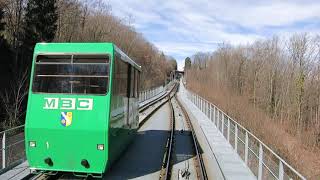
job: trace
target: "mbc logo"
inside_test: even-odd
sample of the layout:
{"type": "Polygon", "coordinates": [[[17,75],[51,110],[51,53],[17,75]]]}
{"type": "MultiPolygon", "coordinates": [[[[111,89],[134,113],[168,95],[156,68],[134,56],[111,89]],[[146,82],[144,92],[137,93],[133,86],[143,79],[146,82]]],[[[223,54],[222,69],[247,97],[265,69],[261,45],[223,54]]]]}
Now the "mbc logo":
{"type": "Polygon", "coordinates": [[[49,109],[53,110],[57,109],[66,110],[92,110],[93,108],[93,99],[87,98],[44,98],[44,105],[43,109],[49,109]]]}

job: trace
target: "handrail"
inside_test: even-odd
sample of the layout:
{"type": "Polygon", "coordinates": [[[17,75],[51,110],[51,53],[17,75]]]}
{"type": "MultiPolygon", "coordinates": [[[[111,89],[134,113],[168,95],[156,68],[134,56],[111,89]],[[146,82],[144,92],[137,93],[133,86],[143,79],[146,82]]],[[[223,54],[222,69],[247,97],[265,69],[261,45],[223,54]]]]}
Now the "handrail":
{"type": "Polygon", "coordinates": [[[170,82],[166,85],[165,86],[161,86],[157,87],[142,91],[139,94],[139,102],[142,102],[152,98],[152,97],[156,96],[161,93],[165,91],[166,89],[172,85],[173,81],[170,82]]]}
{"type": "Polygon", "coordinates": [[[19,134],[18,133],[10,134],[10,132],[14,132],[16,130],[21,130],[21,133],[23,133],[25,125],[21,125],[16,127],[5,130],[0,132],[0,137],[2,138],[1,151],[1,158],[2,160],[1,165],[0,172],[2,172],[2,170],[14,163],[18,160],[25,159],[24,150],[25,149],[21,149],[21,151],[16,151],[15,147],[20,145],[23,146],[25,141],[24,142],[24,138],[15,139],[14,135],[15,136],[20,137],[18,136],[19,134]],[[14,148],[16,153],[10,153],[10,150],[14,148]],[[7,137],[11,135],[13,136],[9,137],[7,137]],[[22,157],[21,156],[20,158],[21,154],[23,154],[22,157]]]}
{"type": "Polygon", "coordinates": [[[10,131],[12,131],[20,128],[26,126],[24,125],[19,125],[21,126],[17,126],[6,130],[0,132],[0,134],[10,131]]]}
{"type": "Polygon", "coordinates": [[[257,175],[257,179],[261,179],[266,175],[262,170],[267,170],[273,177],[279,180],[288,179],[284,177],[288,177],[290,179],[293,177],[303,180],[307,179],[290,165],[252,133],[240,124],[219,108],[202,97],[188,90],[187,91],[187,96],[193,104],[199,108],[211,121],[213,121],[217,128],[231,145],[237,153],[241,156],[238,145],[238,139],[244,146],[244,151],[245,157],[244,157],[246,165],[254,172],[255,169],[247,164],[251,163],[248,150],[253,151],[248,145],[252,136],[254,144],[258,144],[258,148],[259,154],[253,153],[259,161],[258,166],[258,173],[253,173],[257,175]],[[264,161],[264,153],[266,150],[272,155],[271,159],[277,161],[278,167],[278,172],[271,171],[274,168],[269,167],[264,161]],[[245,136],[245,141],[239,138],[238,134],[238,130],[243,131],[245,136]],[[230,131],[234,133],[234,146],[232,146],[230,139],[230,131]],[[223,133],[225,125],[227,128],[227,138],[223,133]],[[234,127],[235,131],[231,131],[230,125],[234,127]],[[219,125],[220,123],[222,127],[220,130],[219,125]],[[227,120],[227,123],[224,121],[227,120]],[[265,168],[262,167],[265,166],[265,168]]]}

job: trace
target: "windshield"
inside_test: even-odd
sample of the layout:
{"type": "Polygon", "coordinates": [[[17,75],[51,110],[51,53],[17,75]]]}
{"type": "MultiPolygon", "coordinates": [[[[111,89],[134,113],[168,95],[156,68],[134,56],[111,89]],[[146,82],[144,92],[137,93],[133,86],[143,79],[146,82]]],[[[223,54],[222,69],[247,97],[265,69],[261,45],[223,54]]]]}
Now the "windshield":
{"type": "Polygon", "coordinates": [[[53,93],[76,94],[106,94],[108,89],[109,75],[109,55],[38,55],[35,63],[34,78],[33,82],[32,91],[36,93],[53,93]]]}

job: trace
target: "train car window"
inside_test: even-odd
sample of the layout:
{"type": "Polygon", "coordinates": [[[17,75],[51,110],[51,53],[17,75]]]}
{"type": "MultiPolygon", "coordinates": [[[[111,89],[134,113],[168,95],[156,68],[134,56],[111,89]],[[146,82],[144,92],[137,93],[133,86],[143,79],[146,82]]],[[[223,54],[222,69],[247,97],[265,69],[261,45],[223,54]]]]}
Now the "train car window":
{"type": "Polygon", "coordinates": [[[37,64],[44,63],[48,64],[51,63],[68,64],[70,64],[72,59],[72,55],[38,55],[36,61],[37,64]]]}
{"type": "Polygon", "coordinates": [[[137,70],[135,70],[135,97],[138,98],[139,96],[139,71],[137,70]]]}
{"type": "Polygon", "coordinates": [[[115,94],[119,96],[125,96],[127,95],[128,85],[128,73],[129,65],[126,63],[122,61],[116,56],[115,64],[116,64],[115,68],[115,72],[114,74],[115,78],[113,82],[116,87],[116,92],[115,94]]]}
{"type": "Polygon", "coordinates": [[[32,91],[36,93],[53,93],[76,94],[106,94],[108,90],[109,78],[109,55],[81,55],[39,55],[36,60],[35,65],[34,76],[32,88],[32,91]]]}
{"type": "Polygon", "coordinates": [[[135,96],[135,76],[134,67],[132,66],[130,66],[131,70],[130,68],[130,98],[136,97],[135,96]]]}

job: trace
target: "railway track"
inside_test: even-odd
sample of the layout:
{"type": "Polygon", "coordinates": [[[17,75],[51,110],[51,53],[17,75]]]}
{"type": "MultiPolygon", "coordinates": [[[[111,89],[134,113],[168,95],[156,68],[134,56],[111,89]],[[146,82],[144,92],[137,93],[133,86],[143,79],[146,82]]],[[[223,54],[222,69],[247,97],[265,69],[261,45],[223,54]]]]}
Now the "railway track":
{"type": "Polygon", "coordinates": [[[42,173],[27,177],[23,179],[34,180],[65,180],[69,179],[70,180],[89,180],[94,179],[91,176],[87,177],[77,177],[75,176],[71,173],[64,173],[48,174],[47,174],[42,173]]]}
{"type": "Polygon", "coordinates": [[[175,118],[173,106],[171,102],[171,98],[172,98],[171,96],[169,101],[171,113],[170,114],[170,125],[171,129],[170,134],[166,143],[166,149],[165,154],[163,160],[163,164],[161,168],[160,175],[160,180],[165,180],[170,179],[171,175],[171,170],[172,164],[171,166],[172,160],[173,142],[175,127],[175,118]]]}
{"type": "Polygon", "coordinates": [[[170,100],[171,116],[170,114],[171,119],[170,121],[171,131],[167,141],[165,154],[163,160],[163,164],[161,170],[159,179],[163,180],[174,179],[195,179],[204,180],[208,179],[207,176],[199,145],[190,119],[186,111],[176,97],[172,97],[170,100]]]}
{"type": "Polygon", "coordinates": [[[176,84],[174,84],[170,91],[167,93],[166,93],[158,98],[144,105],[139,108],[139,113],[142,114],[147,114],[139,124],[139,128],[141,128],[141,127],[154,113],[165,104],[168,102],[169,98],[173,96],[176,93],[178,85],[177,86],[177,82],[176,84]],[[147,113],[145,112],[151,109],[151,111],[147,113]],[[158,104],[159,102],[159,105],[155,105],[158,104]],[[151,108],[156,107],[153,109],[151,108]]]}
{"type": "Polygon", "coordinates": [[[190,130],[191,130],[192,137],[194,148],[196,155],[196,167],[198,167],[197,170],[197,175],[198,179],[202,180],[206,180],[208,179],[206,171],[204,162],[203,161],[200,149],[200,146],[197,140],[197,138],[193,127],[190,119],[186,110],[182,105],[180,101],[177,98],[177,102],[183,112],[184,116],[186,120],[190,130]]]}
{"type": "Polygon", "coordinates": [[[169,92],[170,93],[165,93],[156,99],[153,100],[147,103],[140,107],[139,108],[139,113],[141,113],[145,111],[147,109],[153,106],[157,103],[162,100],[168,96],[168,94],[171,94],[176,87],[177,85],[177,83],[175,83],[169,92]]]}

